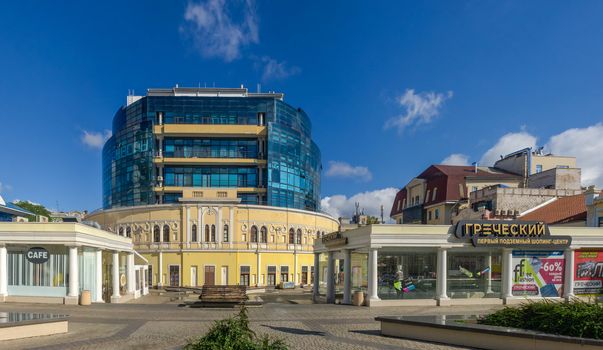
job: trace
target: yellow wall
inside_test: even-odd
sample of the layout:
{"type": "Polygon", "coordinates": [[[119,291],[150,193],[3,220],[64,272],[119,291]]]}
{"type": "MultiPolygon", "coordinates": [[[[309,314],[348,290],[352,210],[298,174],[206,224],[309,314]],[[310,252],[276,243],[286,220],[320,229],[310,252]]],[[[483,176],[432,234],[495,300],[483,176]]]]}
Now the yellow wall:
{"type": "Polygon", "coordinates": [[[442,204],[426,208],[425,211],[426,224],[431,224],[435,225],[440,224],[448,224],[444,221],[446,221],[446,206],[443,202],[442,204]],[[437,220],[435,217],[435,210],[438,209],[439,211],[439,216],[437,220]],[[429,212],[431,212],[431,220],[429,220],[429,212]]]}

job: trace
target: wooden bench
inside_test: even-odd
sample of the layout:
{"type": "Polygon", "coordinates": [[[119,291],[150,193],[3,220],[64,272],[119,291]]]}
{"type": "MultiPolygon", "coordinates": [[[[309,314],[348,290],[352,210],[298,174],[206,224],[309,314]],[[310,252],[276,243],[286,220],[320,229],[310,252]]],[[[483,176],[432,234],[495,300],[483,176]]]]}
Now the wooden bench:
{"type": "Polygon", "coordinates": [[[202,304],[208,306],[224,306],[228,305],[232,306],[237,305],[244,304],[248,299],[246,292],[246,286],[234,285],[219,286],[211,285],[203,285],[199,298],[202,304]]]}

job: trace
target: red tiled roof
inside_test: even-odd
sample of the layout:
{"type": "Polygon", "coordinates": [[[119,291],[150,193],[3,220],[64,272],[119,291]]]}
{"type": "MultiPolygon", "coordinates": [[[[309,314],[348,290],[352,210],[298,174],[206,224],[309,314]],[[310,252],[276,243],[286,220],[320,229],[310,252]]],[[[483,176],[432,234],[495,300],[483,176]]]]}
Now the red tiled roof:
{"type": "MultiPolygon", "coordinates": [[[[431,165],[420,174],[417,178],[426,180],[426,191],[429,191],[429,198],[422,204],[429,205],[439,203],[446,201],[458,201],[459,199],[467,197],[468,192],[466,184],[466,179],[512,180],[520,178],[519,176],[496,169],[490,168],[485,169],[479,167],[476,174],[474,166],[436,165],[431,165]],[[433,193],[437,187],[435,199],[433,193]]],[[[403,210],[402,206],[398,211],[398,201],[403,200],[406,196],[406,189],[402,188],[397,194],[391,209],[390,216],[398,214],[403,210]]]]}
{"type": "Polygon", "coordinates": [[[561,197],[550,203],[526,214],[518,218],[519,220],[526,221],[542,221],[548,224],[557,224],[571,222],[573,221],[586,220],[586,211],[585,198],[584,194],[565,197],[561,197]]]}

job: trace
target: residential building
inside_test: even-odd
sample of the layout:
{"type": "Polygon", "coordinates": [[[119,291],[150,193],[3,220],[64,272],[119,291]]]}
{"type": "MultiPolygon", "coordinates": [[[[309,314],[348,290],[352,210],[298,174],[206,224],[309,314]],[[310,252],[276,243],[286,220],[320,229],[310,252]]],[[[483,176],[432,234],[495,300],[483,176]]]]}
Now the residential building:
{"type": "Polygon", "coordinates": [[[585,192],[585,204],[587,208],[587,214],[586,225],[593,227],[603,227],[603,191],[598,191],[594,186],[590,186],[585,192]]]}
{"type": "Polygon", "coordinates": [[[399,191],[396,195],[390,215],[397,223],[432,224],[446,224],[451,222],[452,215],[457,206],[468,198],[469,193],[494,184],[500,184],[510,187],[519,187],[522,180],[520,176],[494,168],[488,167],[441,165],[431,165],[399,191]]]}
{"type": "Polygon", "coordinates": [[[29,222],[28,216],[34,216],[36,215],[12,203],[7,203],[0,195],[0,222],[29,222]]]}
{"type": "Polygon", "coordinates": [[[146,96],[128,96],[126,105],[118,110],[113,121],[113,135],[103,148],[103,209],[90,213],[86,218],[121,236],[132,237],[135,249],[149,261],[149,282],[156,286],[198,286],[206,284],[241,284],[251,286],[273,286],[283,282],[293,282],[297,285],[311,284],[312,278],[312,247],[315,239],[326,233],[339,230],[337,220],[320,212],[320,150],[311,139],[311,122],[305,112],[286,103],[282,93],[252,93],[244,88],[182,88],[177,86],[171,89],[149,89],[146,96]]]}

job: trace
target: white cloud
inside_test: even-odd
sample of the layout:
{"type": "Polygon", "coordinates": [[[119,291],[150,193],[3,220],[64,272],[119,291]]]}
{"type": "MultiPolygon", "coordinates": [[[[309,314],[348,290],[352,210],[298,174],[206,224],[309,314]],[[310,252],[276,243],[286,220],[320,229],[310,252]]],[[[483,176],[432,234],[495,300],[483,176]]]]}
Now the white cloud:
{"type": "Polygon", "coordinates": [[[391,207],[398,189],[394,188],[385,188],[377,190],[358,193],[350,197],[343,195],[335,195],[322,198],[321,203],[321,209],[336,218],[343,217],[351,217],[355,212],[355,203],[358,202],[361,210],[364,210],[365,214],[380,217],[381,204],[384,208],[384,218],[388,221],[391,207]]]}
{"type": "Polygon", "coordinates": [[[534,136],[525,131],[521,131],[514,133],[507,133],[500,138],[495,145],[486,151],[479,161],[479,165],[486,166],[492,166],[495,161],[499,160],[501,155],[504,156],[512,152],[528,147],[536,148],[537,137],[534,136]]]}
{"type": "Polygon", "coordinates": [[[469,156],[464,154],[456,153],[452,154],[449,155],[449,156],[442,160],[440,164],[447,165],[469,165],[469,156]]]}
{"type": "Polygon", "coordinates": [[[302,70],[296,66],[291,66],[285,61],[279,61],[268,56],[263,56],[257,60],[256,65],[262,67],[262,81],[279,80],[285,79],[293,75],[299,74],[302,70]]]}
{"type": "Polygon", "coordinates": [[[368,168],[363,166],[353,166],[348,163],[340,161],[329,161],[329,166],[324,175],[331,177],[335,177],[352,178],[359,181],[370,181],[372,178],[372,174],[368,168]]]}
{"type": "Polygon", "coordinates": [[[12,190],[12,186],[8,184],[0,182],[0,193],[1,193],[12,190]]]}
{"type": "Polygon", "coordinates": [[[415,89],[407,89],[404,94],[397,99],[399,104],[405,109],[405,114],[392,118],[385,123],[385,128],[397,127],[398,131],[402,131],[408,126],[425,124],[429,123],[438,115],[445,101],[453,96],[453,91],[448,91],[447,93],[425,92],[415,93],[415,89]]]}
{"type": "Polygon", "coordinates": [[[259,42],[258,25],[257,15],[255,11],[255,4],[253,0],[246,0],[238,10],[242,12],[236,17],[241,17],[241,21],[236,21],[232,15],[232,8],[228,6],[236,3],[225,0],[209,0],[196,3],[189,2],[184,15],[187,25],[180,30],[191,36],[194,43],[204,57],[219,57],[229,62],[240,57],[241,48],[246,45],[259,42]]]}
{"type": "Polygon", "coordinates": [[[107,140],[112,136],[112,132],[109,130],[105,130],[102,132],[89,131],[83,130],[83,134],[81,135],[81,139],[82,143],[92,148],[101,149],[107,140]]]}
{"type": "Polygon", "coordinates": [[[546,150],[556,155],[576,156],[577,166],[582,169],[582,183],[584,186],[595,185],[599,187],[603,187],[603,124],[599,123],[585,128],[572,128],[551,137],[545,146],[546,150]]]}

